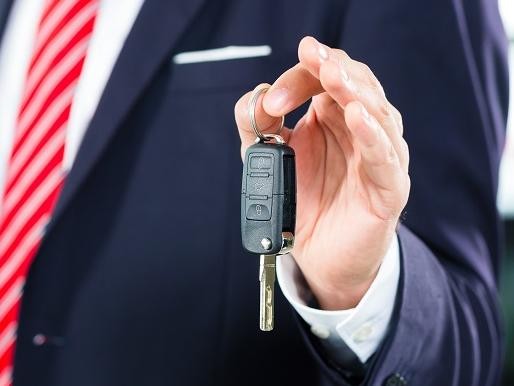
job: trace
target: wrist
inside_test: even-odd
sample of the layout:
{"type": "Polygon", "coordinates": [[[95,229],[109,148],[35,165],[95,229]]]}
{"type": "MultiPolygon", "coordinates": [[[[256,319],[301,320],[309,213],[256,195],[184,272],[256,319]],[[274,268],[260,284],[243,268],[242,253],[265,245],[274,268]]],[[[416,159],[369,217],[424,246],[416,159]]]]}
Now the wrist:
{"type": "Polygon", "coordinates": [[[328,310],[342,310],[354,308],[358,305],[375,280],[386,255],[390,252],[396,238],[396,232],[394,228],[385,231],[381,237],[377,237],[380,232],[375,233],[375,239],[365,244],[368,248],[360,247],[340,252],[339,266],[333,266],[329,269],[304,271],[304,277],[312,293],[321,309],[328,310]]]}
{"type": "Polygon", "coordinates": [[[320,308],[327,311],[334,310],[343,310],[355,308],[359,303],[370,287],[376,277],[380,267],[380,261],[377,265],[364,275],[341,275],[337,280],[325,280],[318,282],[313,281],[306,278],[308,284],[320,308]]]}

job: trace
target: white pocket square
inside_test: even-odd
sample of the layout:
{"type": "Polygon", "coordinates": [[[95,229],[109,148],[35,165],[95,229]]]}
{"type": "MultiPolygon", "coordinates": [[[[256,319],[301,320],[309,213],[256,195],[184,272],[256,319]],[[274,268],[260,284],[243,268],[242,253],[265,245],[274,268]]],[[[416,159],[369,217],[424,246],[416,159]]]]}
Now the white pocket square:
{"type": "Polygon", "coordinates": [[[269,56],[272,51],[270,46],[266,45],[262,45],[258,46],[229,46],[221,48],[184,52],[177,54],[173,57],[173,62],[176,64],[182,64],[206,62],[228,60],[256,57],[269,56]]]}

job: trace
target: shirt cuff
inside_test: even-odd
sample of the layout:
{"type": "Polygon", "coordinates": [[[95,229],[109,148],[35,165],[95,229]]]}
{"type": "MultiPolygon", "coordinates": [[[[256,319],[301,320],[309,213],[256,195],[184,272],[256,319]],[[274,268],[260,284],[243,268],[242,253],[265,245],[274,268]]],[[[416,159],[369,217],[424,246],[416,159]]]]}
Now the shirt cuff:
{"type": "Polygon", "coordinates": [[[375,352],[386,334],[394,307],[400,272],[400,260],[398,240],[395,235],[392,241],[375,278],[367,292],[356,307],[351,309],[331,311],[322,310],[307,306],[313,299],[312,293],[308,287],[302,274],[292,255],[286,255],[278,256],[276,265],[278,281],[284,295],[298,313],[311,328],[311,332],[318,337],[336,362],[344,342],[357,356],[362,363],[366,362],[375,352]]]}

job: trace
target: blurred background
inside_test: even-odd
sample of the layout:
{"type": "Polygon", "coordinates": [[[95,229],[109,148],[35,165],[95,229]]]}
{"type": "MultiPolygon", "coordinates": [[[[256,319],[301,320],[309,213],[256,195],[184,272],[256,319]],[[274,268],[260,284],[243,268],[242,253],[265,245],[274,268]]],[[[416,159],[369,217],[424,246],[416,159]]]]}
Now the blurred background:
{"type": "Polygon", "coordinates": [[[510,113],[506,146],[500,173],[500,185],[498,199],[499,208],[506,224],[506,255],[503,261],[504,266],[502,272],[502,277],[500,282],[502,303],[505,315],[505,321],[507,337],[507,345],[506,362],[503,386],[514,386],[514,0],[499,0],[500,8],[510,43],[510,69],[511,73],[510,86],[511,91],[510,108],[510,113]]]}

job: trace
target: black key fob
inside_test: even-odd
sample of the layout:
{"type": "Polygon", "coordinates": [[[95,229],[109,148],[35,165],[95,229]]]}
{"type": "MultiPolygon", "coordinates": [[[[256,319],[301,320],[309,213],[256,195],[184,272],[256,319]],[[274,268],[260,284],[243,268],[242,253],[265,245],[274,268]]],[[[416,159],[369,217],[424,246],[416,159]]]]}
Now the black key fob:
{"type": "Polygon", "coordinates": [[[294,149],[283,143],[258,142],[247,149],[244,162],[241,197],[241,221],[242,243],[245,250],[257,254],[277,254],[291,248],[294,240],[296,213],[296,178],[294,149]]]}

